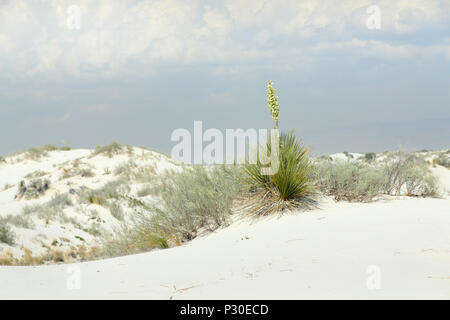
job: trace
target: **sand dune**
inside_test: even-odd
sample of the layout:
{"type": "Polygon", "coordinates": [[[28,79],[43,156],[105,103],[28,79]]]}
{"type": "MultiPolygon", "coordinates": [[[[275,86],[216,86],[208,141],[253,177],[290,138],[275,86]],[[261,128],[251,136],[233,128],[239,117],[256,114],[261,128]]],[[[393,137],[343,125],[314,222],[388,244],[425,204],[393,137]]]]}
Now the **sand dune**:
{"type": "Polygon", "coordinates": [[[450,299],[450,243],[449,239],[450,213],[450,199],[399,199],[368,204],[330,203],[324,204],[324,208],[305,214],[295,214],[259,221],[238,220],[229,227],[193,241],[185,246],[126,257],[77,264],[34,267],[0,267],[0,299],[27,298],[60,299],[96,298],[105,299],[233,299],[360,298],[414,298],[450,299]],[[380,282],[379,287],[372,288],[367,286],[372,271],[371,266],[379,267],[380,282]],[[74,266],[80,270],[80,289],[69,290],[67,284],[74,273],[74,266]]]}
{"type": "MultiPolygon", "coordinates": [[[[281,216],[254,220],[236,213],[230,226],[201,236],[182,246],[135,255],[89,262],[31,267],[0,266],[0,299],[194,299],[312,299],[316,298],[345,299],[366,299],[429,298],[450,299],[450,195],[446,190],[441,198],[385,197],[376,202],[368,203],[336,202],[326,197],[321,198],[319,208],[306,212],[295,212],[281,216]]],[[[444,188],[450,189],[450,170],[438,166],[431,169],[440,180],[444,188]]],[[[84,151],[76,151],[73,157],[87,156],[84,151]]]]}

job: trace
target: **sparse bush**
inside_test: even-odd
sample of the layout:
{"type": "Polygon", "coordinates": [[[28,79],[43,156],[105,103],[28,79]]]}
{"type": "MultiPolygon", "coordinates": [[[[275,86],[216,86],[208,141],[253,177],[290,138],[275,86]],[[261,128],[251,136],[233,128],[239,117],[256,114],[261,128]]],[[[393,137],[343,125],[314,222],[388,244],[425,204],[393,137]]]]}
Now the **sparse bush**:
{"type": "Polygon", "coordinates": [[[195,166],[191,169],[186,169],[180,173],[172,173],[165,176],[156,184],[155,190],[162,200],[161,207],[154,206],[155,216],[154,225],[165,234],[176,234],[178,239],[181,241],[193,239],[200,228],[206,228],[211,231],[228,222],[228,217],[231,212],[232,201],[240,188],[236,181],[237,176],[235,168],[222,166],[212,168],[208,170],[202,167],[195,166]]]}
{"type": "Polygon", "coordinates": [[[354,158],[354,156],[348,152],[346,151],[343,152],[343,153],[347,158],[352,159],[354,158]]]}
{"type": "Polygon", "coordinates": [[[370,201],[376,196],[384,194],[388,195],[433,196],[437,194],[437,184],[436,179],[432,176],[427,167],[425,162],[420,158],[411,154],[396,153],[390,155],[383,163],[377,164],[367,164],[354,162],[340,161],[317,161],[315,165],[315,178],[316,184],[323,193],[334,196],[336,200],[363,201],[370,201]]]}
{"type": "Polygon", "coordinates": [[[124,213],[121,206],[116,203],[113,202],[108,205],[111,215],[118,220],[121,221],[124,219],[124,213]]]}
{"type": "Polygon", "coordinates": [[[42,177],[46,175],[48,175],[48,173],[40,170],[36,170],[38,171],[35,171],[26,175],[24,178],[27,179],[34,179],[42,177]]]}
{"type": "Polygon", "coordinates": [[[138,164],[131,160],[127,162],[122,164],[121,164],[114,169],[114,173],[115,175],[123,177],[129,181],[132,180],[143,182],[151,181],[154,176],[155,176],[156,172],[154,166],[143,166],[138,164]]]}
{"type": "Polygon", "coordinates": [[[383,171],[385,178],[385,185],[384,192],[387,194],[401,195],[403,191],[406,195],[427,196],[435,196],[437,191],[436,181],[430,173],[424,160],[416,155],[398,152],[390,155],[386,160],[383,167],[383,171]]]}
{"type": "Polygon", "coordinates": [[[52,220],[58,221],[62,223],[70,223],[78,227],[80,226],[78,221],[75,218],[71,217],[64,213],[64,209],[68,206],[72,206],[72,202],[67,194],[57,194],[49,201],[45,203],[36,205],[29,206],[25,206],[22,210],[22,215],[27,216],[34,215],[41,219],[45,219],[47,224],[52,220]]]}
{"type": "Polygon", "coordinates": [[[376,159],[376,154],[373,152],[368,152],[370,153],[365,153],[364,158],[366,161],[370,162],[376,159]]]}
{"type": "Polygon", "coordinates": [[[17,227],[25,228],[28,229],[32,229],[34,228],[34,224],[30,216],[21,214],[13,215],[10,214],[3,218],[0,218],[0,224],[3,223],[9,223],[17,227]]]}
{"type": "Polygon", "coordinates": [[[72,206],[73,204],[68,195],[69,194],[55,194],[52,199],[49,201],[47,203],[48,206],[62,210],[68,206],[72,206]]]}
{"type": "Polygon", "coordinates": [[[137,196],[140,197],[145,197],[151,194],[152,194],[153,190],[152,186],[147,184],[147,185],[144,186],[140,188],[137,192],[137,196]]]}
{"type": "Polygon", "coordinates": [[[233,201],[239,189],[239,184],[237,183],[238,169],[231,167],[213,167],[209,169],[195,166],[179,173],[168,173],[155,181],[155,186],[151,193],[160,197],[161,203],[154,205],[147,204],[137,199],[129,198],[130,207],[136,207],[136,213],[131,223],[124,225],[113,240],[107,242],[105,251],[110,255],[124,255],[149,250],[155,248],[165,248],[195,238],[200,229],[212,230],[227,223],[233,201]]]}
{"type": "Polygon", "coordinates": [[[450,157],[445,153],[440,153],[438,157],[436,158],[436,162],[437,164],[445,167],[450,169],[450,157]]]}
{"type": "Polygon", "coordinates": [[[75,176],[88,177],[92,177],[95,175],[91,165],[78,161],[74,161],[71,168],[62,168],[62,172],[61,179],[65,179],[70,178],[75,176]]]}
{"type": "Polygon", "coordinates": [[[315,164],[315,176],[316,184],[323,193],[334,196],[336,200],[353,200],[366,201],[371,199],[375,196],[379,194],[384,185],[384,181],[382,173],[380,169],[365,165],[360,163],[338,160],[336,161],[320,161],[315,164]]]}
{"type": "Polygon", "coordinates": [[[4,222],[0,222],[0,243],[4,243],[11,246],[15,244],[15,235],[9,226],[5,223],[4,222]]]}
{"type": "Polygon", "coordinates": [[[111,142],[110,144],[103,146],[99,146],[95,147],[95,149],[92,154],[92,156],[101,155],[105,155],[110,158],[111,158],[115,155],[121,154],[126,152],[131,155],[133,151],[132,147],[128,145],[122,145],[116,142],[111,142]]]}
{"type": "Polygon", "coordinates": [[[19,184],[18,188],[18,192],[15,197],[15,199],[20,199],[24,198],[28,200],[31,199],[35,199],[45,194],[45,192],[49,189],[50,185],[50,181],[47,179],[34,179],[36,180],[32,180],[27,184],[22,180],[19,184]]]}
{"type": "Polygon", "coordinates": [[[127,193],[130,191],[130,187],[124,179],[116,179],[118,180],[111,181],[107,183],[102,187],[94,190],[90,189],[85,189],[80,192],[79,196],[82,203],[95,204],[106,206],[108,203],[107,199],[119,199],[123,197],[127,193]]]}
{"type": "Polygon", "coordinates": [[[48,156],[48,152],[52,151],[61,150],[70,150],[70,148],[66,147],[59,148],[53,145],[48,144],[50,145],[45,145],[42,147],[30,147],[26,153],[25,154],[25,158],[28,159],[38,161],[40,158],[48,156]]]}

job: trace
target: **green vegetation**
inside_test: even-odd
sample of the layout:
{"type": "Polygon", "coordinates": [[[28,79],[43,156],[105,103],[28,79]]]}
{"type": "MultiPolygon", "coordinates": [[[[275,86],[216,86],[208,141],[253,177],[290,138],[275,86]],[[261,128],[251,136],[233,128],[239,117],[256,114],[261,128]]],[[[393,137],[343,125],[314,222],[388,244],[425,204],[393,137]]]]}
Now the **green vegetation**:
{"type": "Polygon", "coordinates": [[[103,206],[107,206],[107,199],[113,199],[117,200],[122,198],[124,194],[126,194],[130,191],[130,187],[125,179],[120,178],[118,179],[107,183],[102,187],[94,190],[90,189],[84,189],[79,192],[80,203],[95,204],[101,205],[103,206]]]}
{"type": "Polygon", "coordinates": [[[11,246],[15,244],[15,235],[11,230],[9,226],[5,223],[4,222],[0,222],[0,243],[4,243],[11,246]]]}
{"type": "Polygon", "coordinates": [[[319,189],[325,194],[334,196],[336,200],[363,201],[370,201],[375,197],[381,195],[397,195],[404,194],[410,196],[437,196],[437,182],[428,169],[424,160],[412,154],[398,153],[390,154],[384,162],[377,164],[368,164],[363,162],[333,161],[318,159],[315,164],[314,180],[319,189]]]}
{"type": "Polygon", "coordinates": [[[376,154],[373,152],[368,152],[370,153],[365,153],[364,158],[366,161],[370,162],[375,160],[376,158],[376,154]]]}
{"type": "MultiPolygon", "coordinates": [[[[314,194],[314,190],[311,179],[312,169],[311,163],[308,157],[308,152],[309,148],[305,148],[300,139],[296,137],[294,131],[281,134],[279,142],[278,170],[273,174],[263,174],[262,169],[267,166],[258,158],[256,164],[246,164],[244,169],[246,176],[243,180],[249,187],[247,206],[250,213],[258,215],[264,215],[282,211],[308,207],[314,202],[312,198],[314,194]]],[[[278,100],[271,82],[269,80],[267,99],[275,128],[278,128],[279,120],[279,107],[278,100]]],[[[276,152],[273,148],[271,139],[268,139],[266,146],[268,153],[276,152]]],[[[277,167],[273,163],[269,163],[269,166],[277,167]]]]}
{"type": "Polygon", "coordinates": [[[20,199],[24,198],[28,200],[31,199],[36,199],[45,194],[45,192],[49,189],[50,185],[50,181],[47,179],[34,179],[36,180],[32,180],[27,184],[23,180],[19,183],[18,192],[15,197],[15,199],[20,199]]]}
{"type": "Polygon", "coordinates": [[[449,153],[447,152],[443,152],[439,154],[439,155],[436,159],[436,163],[439,165],[443,166],[450,169],[450,157],[446,155],[449,153]]]}
{"type": "Polygon", "coordinates": [[[48,152],[52,151],[63,150],[61,151],[66,151],[70,150],[70,147],[61,147],[61,148],[48,144],[50,145],[45,145],[42,147],[30,147],[28,150],[25,154],[25,159],[27,159],[37,161],[41,158],[43,157],[47,157],[48,156],[48,152]]]}
{"type": "Polygon", "coordinates": [[[35,226],[31,217],[27,215],[18,214],[16,215],[8,214],[6,217],[0,218],[0,224],[5,223],[9,223],[17,227],[28,229],[34,229],[35,226]]]}
{"type": "Polygon", "coordinates": [[[185,241],[195,238],[200,230],[212,230],[227,224],[233,201],[239,190],[237,179],[239,168],[222,166],[207,168],[195,166],[179,173],[171,172],[155,180],[154,189],[148,192],[160,198],[160,204],[148,204],[135,198],[129,198],[129,206],[135,208],[136,213],[132,222],[124,225],[113,240],[108,241],[105,248],[108,255],[112,256],[128,254],[149,250],[155,248],[165,248],[169,246],[177,245],[185,241]]]}
{"type": "Polygon", "coordinates": [[[75,176],[88,177],[93,177],[95,174],[92,165],[82,162],[78,160],[74,160],[70,168],[63,167],[61,170],[62,170],[61,179],[67,179],[75,176]]]}
{"type": "Polygon", "coordinates": [[[133,150],[132,146],[128,145],[122,145],[116,142],[111,142],[110,144],[103,146],[99,146],[95,147],[95,149],[92,154],[92,156],[103,155],[108,157],[111,158],[115,155],[121,154],[125,153],[132,154],[133,150]]]}

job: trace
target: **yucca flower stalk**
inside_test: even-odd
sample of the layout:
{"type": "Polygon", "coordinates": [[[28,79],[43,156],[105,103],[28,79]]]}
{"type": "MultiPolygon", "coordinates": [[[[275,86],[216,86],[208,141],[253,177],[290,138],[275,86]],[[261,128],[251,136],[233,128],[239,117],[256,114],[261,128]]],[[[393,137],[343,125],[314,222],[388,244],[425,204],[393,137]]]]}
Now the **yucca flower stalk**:
{"type": "Polygon", "coordinates": [[[276,130],[278,128],[279,118],[279,109],[278,96],[276,96],[275,91],[274,87],[273,89],[273,84],[269,79],[267,89],[267,100],[270,112],[275,125],[276,130]]]}

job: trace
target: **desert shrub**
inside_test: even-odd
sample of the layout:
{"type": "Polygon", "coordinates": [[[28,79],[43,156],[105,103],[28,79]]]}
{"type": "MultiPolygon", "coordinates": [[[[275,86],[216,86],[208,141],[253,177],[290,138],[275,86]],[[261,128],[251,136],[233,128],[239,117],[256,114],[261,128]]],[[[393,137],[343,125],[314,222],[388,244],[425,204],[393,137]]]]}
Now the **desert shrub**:
{"type": "Polygon", "coordinates": [[[445,154],[447,153],[440,153],[438,157],[436,158],[436,162],[437,164],[445,167],[450,169],[450,157],[445,154]]]}
{"type": "Polygon", "coordinates": [[[50,181],[47,179],[33,179],[35,180],[31,180],[27,185],[23,180],[19,183],[18,190],[17,195],[16,193],[15,199],[20,199],[24,198],[28,200],[31,199],[35,199],[45,194],[45,192],[49,189],[50,185],[50,181]]]}
{"type": "Polygon", "coordinates": [[[146,184],[137,191],[137,196],[140,197],[145,197],[153,193],[153,187],[151,185],[147,184],[146,184]]]}
{"type": "Polygon", "coordinates": [[[28,159],[37,161],[38,160],[42,157],[44,157],[48,156],[48,155],[47,151],[42,148],[40,148],[30,147],[25,155],[25,158],[28,159]]]}
{"type": "Polygon", "coordinates": [[[35,226],[31,217],[27,215],[20,214],[14,215],[9,214],[6,217],[0,218],[0,223],[9,223],[17,227],[25,228],[28,229],[33,229],[35,226]]]}
{"type": "MultiPolygon", "coordinates": [[[[314,190],[311,179],[312,167],[311,162],[308,157],[309,148],[305,148],[300,139],[298,139],[293,131],[289,133],[282,133],[280,137],[279,150],[279,167],[277,172],[272,175],[264,175],[261,169],[267,166],[258,159],[256,164],[249,164],[245,165],[244,169],[246,176],[243,180],[249,186],[248,203],[249,212],[255,214],[264,215],[280,211],[307,207],[313,203],[314,190]]],[[[267,140],[267,151],[272,152],[271,139],[267,140]]]]}
{"type": "Polygon", "coordinates": [[[6,161],[6,159],[2,156],[0,154],[0,163],[5,163],[6,161]]]}
{"type": "Polygon", "coordinates": [[[6,223],[2,222],[0,222],[0,243],[4,243],[11,246],[15,244],[15,235],[11,229],[6,223]]]}
{"type": "Polygon", "coordinates": [[[337,161],[316,161],[315,166],[314,178],[317,186],[323,193],[333,196],[338,200],[343,200],[370,201],[376,196],[384,194],[389,195],[433,196],[438,193],[436,180],[429,171],[424,160],[412,154],[398,153],[392,153],[383,163],[377,164],[370,164],[357,162],[337,161]]]}
{"type": "Polygon", "coordinates": [[[136,211],[132,221],[124,225],[116,234],[115,238],[107,242],[104,249],[110,255],[121,255],[144,251],[156,248],[165,248],[195,238],[200,229],[213,230],[227,223],[230,214],[233,201],[239,190],[239,184],[237,180],[239,169],[232,167],[219,166],[206,169],[202,167],[195,166],[178,173],[173,172],[167,173],[155,181],[154,189],[150,193],[160,196],[160,204],[147,204],[137,199],[129,198],[131,207],[135,207],[136,211]]]}
{"type": "Polygon", "coordinates": [[[68,168],[62,168],[62,172],[61,179],[65,179],[70,178],[75,176],[88,177],[93,177],[95,174],[93,170],[91,165],[77,161],[72,162],[72,167],[68,168]]]}
{"type": "Polygon", "coordinates": [[[64,213],[64,209],[69,206],[73,204],[68,195],[69,194],[57,194],[50,200],[42,204],[39,204],[28,206],[23,207],[22,212],[22,216],[35,216],[41,219],[44,219],[48,223],[53,220],[58,221],[62,223],[70,223],[75,226],[79,226],[79,222],[75,218],[71,217],[64,213]]]}
{"type": "Polygon", "coordinates": [[[112,202],[107,205],[112,216],[118,220],[121,221],[124,219],[124,214],[123,210],[121,206],[114,202],[112,202]]]}
{"type": "Polygon", "coordinates": [[[47,203],[48,206],[56,208],[60,210],[61,210],[67,207],[68,206],[72,206],[73,204],[71,200],[68,195],[68,194],[64,193],[66,194],[58,194],[54,195],[52,199],[49,201],[47,203]]]}
{"type": "Polygon", "coordinates": [[[210,168],[210,170],[195,165],[192,169],[186,169],[179,173],[169,173],[157,182],[155,191],[161,198],[162,202],[160,207],[154,206],[155,216],[155,223],[159,229],[166,234],[176,234],[179,241],[189,240],[195,237],[197,232],[201,228],[206,228],[209,230],[213,230],[222,225],[226,224],[231,211],[232,202],[238,191],[239,187],[236,181],[236,168],[223,166],[210,168]]]}
{"type": "Polygon", "coordinates": [[[42,177],[48,175],[48,173],[40,170],[36,170],[38,171],[35,171],[26,175],[24,178],[27,179],[34,179],[42,177]]]}
{"type": "Polygon", "coordinates": [[[143,166],[138,164],[131,160],[121,164],[117,166],[114,170],[115,175],[123,177],[128,180],[133,180],[141,182],[151,181],[154,176],[155,176],[156,172],[154,166],[143,166]]]}
{"type": "Polygon", "coordinates": [[[379,168],[369,166],[356,162],[351,162],[339,160],[335,161],[320,161],[315,164],[315,183],[321,191],[325,194],[334,196],[338,200],[353,200],[366,201],[371,199],[380,193],[384,185],[382,170],[379,168]]]}
{"type": "Polygon", "coordinates": [[[92,156],[100,155],[104,155],[110,158],[111,158],[115,155],[121,154],[124,153],[132,154],[133,150],[132,146],[126,145],[122,145],[116,142],[111,142],[110,144],[103,146],[97,146],[92,153],[92,156]]]}
{"type": "Polygon", "coordinates": [[[344,151],[343,153],[347,158],[352,159],[355,157],[347,151],[344,151]]]}
{"type": "Polygon", "coordinates": [[[390,155],[385,161],[383,167],[383,171],[385,178],[385,184],[384,193],[399,195],[403,192],[407,195],[435,196],[437,192],[437,183],[435,177],[434,179],[427,167],[426,163],[422,158],[412,154],[408,154],[401,152],[397,152],[390,155]]]}
{"type": "Polygon", "coordinates": [[[70,150],[70,148],[66,147],[59,148],[53,145],[47,144],[49,145],[45,145],[42,147],[30,147],[25,154],[25,159],[35,160],[36,161],[43,157],[47,157],[48,156],[48,152],[52,151],[61,150],[70,150]]]}
{"type": "Polygon", "coordinates": [[[97,189],[84,189],[79,192],[80,203],[96,204],[104,206],[108,206],[108,199],[119,199],[123,197],[127,193],[131,190],[125,179],[116,179],[118,180],[111,181],[107,183],[103,186],[97,189]]]}
{"type": "Polygon", "coordinates": [[[373,152],[368,152],[370,153],[365,153],[364,158],[366,161],[370,162],[376,159],[376,154],[373,152]]]}

